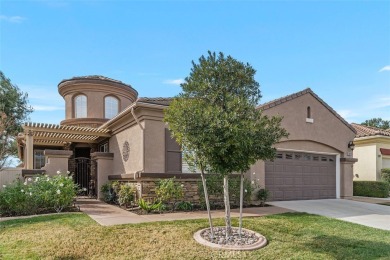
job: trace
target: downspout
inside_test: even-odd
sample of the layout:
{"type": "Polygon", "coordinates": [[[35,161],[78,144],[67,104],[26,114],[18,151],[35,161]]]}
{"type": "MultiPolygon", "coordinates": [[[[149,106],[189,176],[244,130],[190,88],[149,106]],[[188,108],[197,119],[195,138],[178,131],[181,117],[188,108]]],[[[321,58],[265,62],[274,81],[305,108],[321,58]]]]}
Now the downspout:
{"type": "MultiPolygon", "coordinates": [[[[131,109],[131,113],[138,125],[141,129],[143,131],[144,131],[144,127],[141,125],[139,120],[134,111],[134,108],[137,104],[138,99],[137,99],[134,104],[134,105],[131,109]]],[[[134,180],[137,179],[137,178],[140,173],[144,172],[144,168],[140,171],[138,171],[134,173],[134,180]]],[[[143,167],[144,165],[144,150],[143,152],[143,167]]],[[[140,186],[140,192],[142,192],[141,188],[140,186]]],[[[143,151],[144,149],[144,144],[143,145],[143,151]]],[[[144,138],[143,137],[143,141],[144,143],[144,138]]]]}

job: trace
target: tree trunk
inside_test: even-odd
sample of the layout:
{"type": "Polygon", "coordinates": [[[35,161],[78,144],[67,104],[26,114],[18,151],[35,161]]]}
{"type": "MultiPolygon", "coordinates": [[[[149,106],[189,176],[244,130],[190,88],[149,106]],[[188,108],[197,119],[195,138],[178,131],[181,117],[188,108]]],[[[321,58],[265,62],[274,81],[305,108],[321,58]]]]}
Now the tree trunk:
{"type": "Polygon", "coordinates": [[[244,181],[243,174],[241,171],[240,182],[240,208],[239,225],[239,236],[241,239],[242,222],[242,216],[243,206],[244,190],[243,185],[244,187],[243,183],[244,181]]]}
{"type": "Polygon", "coordinates": [[[206,187],[206,182],[204,174],[204,171],[202,167],[201,170],[201,176],[204,192],[205,199],[208,216],[210,228],[211,235],[211,239],[215,238],[214,237],[213,226],[211,214],[210,207],[209,199],[208,194],[207,185],[206,187]]]}
{"type": "Polygon", "coordinates": [[[224,195],[225,211],[225,215],[226,233],[226,238],[227,238],[231,237],[232,233],[231,221],[230,212],[230,201],[229,197],[228,180],[228,175],[224,176],[224,195]]]}

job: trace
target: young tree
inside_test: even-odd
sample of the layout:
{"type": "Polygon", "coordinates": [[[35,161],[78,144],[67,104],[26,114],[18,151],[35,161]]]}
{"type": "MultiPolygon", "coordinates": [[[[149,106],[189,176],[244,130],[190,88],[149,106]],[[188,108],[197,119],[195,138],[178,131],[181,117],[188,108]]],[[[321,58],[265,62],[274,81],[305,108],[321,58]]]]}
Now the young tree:
{"type": "Polygon", "coordinates": [[[362,125],[374,127],[386,130],[389,129],[390,129],[390,120],[384,120],[381,118],[374,118],[367,120],[360,124],[362,124],[362,125]]]}
{"type": "Polygon", "coordinates": [[[224,175],[224,193],[225,211],[226,235],[231,236],[230,206],[228,185],[229,175],[235,172],[243,173],[249,170],[250,166],[260,159],[264,160],[275,158],[275,149],[271,146],[283,137],[287,136],[287,132],[280,126],[281,118],[264,116],[256,107],[261,97],[258,82],[254,79],[255,71],[249,64],[245,64],[236,60],[230,56],[225,57],[223,53],[216,54],[209,52],[207,57],[201,57],[198,64],[192,62],[193,66],[189,75],[181,86],[183,90],[167,109],[165,115],[165,120],[168,124],[173,136],[186,150],[191,151],[199,165],[207,166],[212,172],[224,175]]]}
{"type": "Polygon", "coordinates": [[[12,84],[10,80],[0,70],[0,141],[0,170],[6,166],[9,158],[17,154],[17,149],[15,137],[22,129],[22,124],[27,118],[28,114],[32,112],[32,108],[28,104],[27,93],[23,93],[17,86],[12,84]]]}

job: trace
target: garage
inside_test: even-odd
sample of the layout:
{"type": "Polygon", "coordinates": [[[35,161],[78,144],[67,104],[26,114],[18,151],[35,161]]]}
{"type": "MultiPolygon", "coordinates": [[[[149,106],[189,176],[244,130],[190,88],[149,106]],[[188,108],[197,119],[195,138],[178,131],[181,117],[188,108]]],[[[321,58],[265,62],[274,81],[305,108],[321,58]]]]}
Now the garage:
{"type": "Polygon", "coordinates": [[[274,161],[265,161],[265,186],[270,192],[270,201],[287,200],[329,199],[330,198],[336,198],[336,156],[310,153],[294,152],[278,152],[274,161]]]}

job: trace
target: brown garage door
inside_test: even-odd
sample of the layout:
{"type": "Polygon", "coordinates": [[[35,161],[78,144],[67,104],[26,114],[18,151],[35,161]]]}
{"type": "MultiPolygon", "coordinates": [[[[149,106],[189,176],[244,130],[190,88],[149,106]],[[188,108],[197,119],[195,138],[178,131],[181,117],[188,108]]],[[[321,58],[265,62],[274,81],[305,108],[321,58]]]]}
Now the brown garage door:
{"type": "Polygon", "coordinates": [[[278,152],[276,157],[273,162],[268,160],[265,164],[265,186],[270,192],[270,201],[283,200],[295,200],[318,199],[336,198],[336,169],[335,156],[293,152],[278,152]]]}

